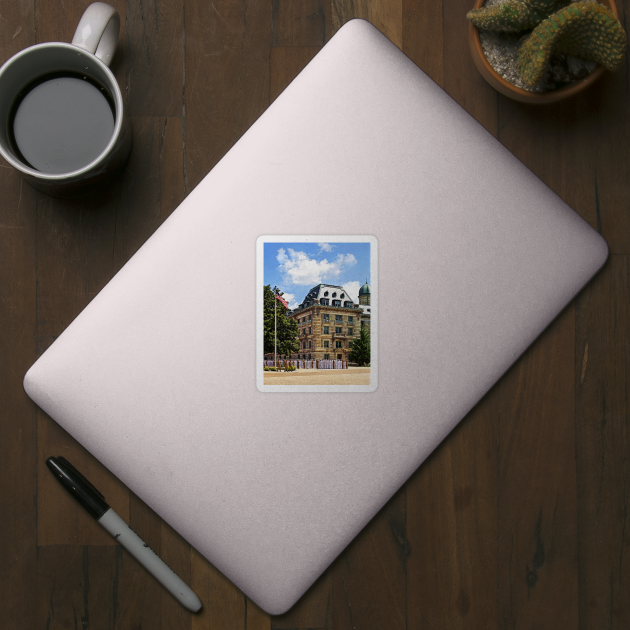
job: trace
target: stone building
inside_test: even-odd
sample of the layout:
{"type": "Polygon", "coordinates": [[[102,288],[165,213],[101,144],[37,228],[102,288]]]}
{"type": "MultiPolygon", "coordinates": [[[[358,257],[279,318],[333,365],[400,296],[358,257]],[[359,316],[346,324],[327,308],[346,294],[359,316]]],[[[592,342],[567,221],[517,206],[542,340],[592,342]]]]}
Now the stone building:
{"type": "Polygon", "coordinates": [[[360,290],[359,304],[354,303],[343,287],[329,284],[320,284],[311,288],[298,308],[287,314],[289,318],[297,319],[299,328],[299,351],[286,358],[299,359],[337,359],[348,361],[353,341],[359,337],[361,327],[369,324],[371,313],[370,299],[371,295],[370,288],[367,282],[360,290]]]}

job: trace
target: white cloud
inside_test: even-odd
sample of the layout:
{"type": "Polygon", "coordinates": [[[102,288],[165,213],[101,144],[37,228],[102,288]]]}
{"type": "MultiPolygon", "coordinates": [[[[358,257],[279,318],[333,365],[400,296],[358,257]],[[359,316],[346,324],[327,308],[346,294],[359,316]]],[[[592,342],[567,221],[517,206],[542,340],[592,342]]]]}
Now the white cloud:
{"type": "Polygon", "coordinates": [[[341,286],[343,286],[347,293],[354,303],[359,303],[358,296],[359,290],[362,285],[359,281],[348,281],[342,283],[341,286]]]}
{"type": "Polygon", "coordinates": [[[289,304],[288,309],[292,310],[298,307],[300,303],[296,298],[295,294],[288,293],[284,292],[282,296],[288,303],[289,304]]]}
{"type": "Polygon", "coordinates": [[[320,254],[322,251],[331,252],[332,252],[333,246],[329,243],[317,243],[320,248],[320,254]]]}
{"type": "Polygon", "coordinates": [[[282,247],[278,252],[277,258],[280,271],[284,274],[286,283],[301,286],[318,284],[322,282],[336,280],[340,274],[356,264],[358,260],[351,254],[339,254],[332,263],[326,259],[318,261],[309,257],[305,252],[301,252],[288,248],[288,255],[282,247]]]}

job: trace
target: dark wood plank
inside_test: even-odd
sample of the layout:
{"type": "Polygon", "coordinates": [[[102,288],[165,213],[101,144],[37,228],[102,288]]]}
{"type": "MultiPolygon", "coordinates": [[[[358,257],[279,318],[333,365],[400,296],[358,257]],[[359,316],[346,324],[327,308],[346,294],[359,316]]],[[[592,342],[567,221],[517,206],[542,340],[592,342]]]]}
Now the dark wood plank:
{"type": "Polygon", "coordinates": [[[191,587],[198,595],[203,603],[203,607],[201,611],[192,617],[192,630],[271,630],[270,616],[249,599],[199,553],[193,548],[191,562],[191,587]]]}
{"type": "MultiPolygon", "coordinates": [[[[590,206],[590,213],[587,218],[602,234],[607,241],[611,252],[622,254],[630,254],[630,214],[627,210],[630,206],[630,180],[628,176],[630,161],[626,147],[630,146],[630,118],[628,114],[628,104],[630,100],[630,63],[626,62],[618,72],[605,75],[600,81],[592,93],[588,95],[594,102],[594,111],[583,124],[588,130],[588,137],[582,146],[587,147],[594,167],[590,175],[591,186],[594,190],[595,201],[590,206]]],[[[630,12],[629,2],[620,3],[622,18],[624,4],[626,19],[630,12]]],[[[568,166],[574,168],[574,162],[570,162],[568,166]]],[[[576,178],[572,177],[573,183],[577,184],[576,178]]]]}
{"type": "Polygon", "coordinates": [[[630,182],[627,177],[628,159],[622,148],[630,139],[630,123],[624,105],[630,96],[626,89],[623,76],[612,74],[603,78],[596,88],[567,101],[541,107],[513,102],[503,97],[499,97],[499,140],[607,239],[613,253],[628,253],[630,240],[628,214],[619,211],[630,203],[630,182]],[[528,135],[527,142],[523,140],[524,134],[528,135]]]}
{"type": "Polygon", "coordinates": [[[203,609],[192,619],[192,630],[246,630],[247,614],[246,599],[242,592],[238,589],[203,557],[197,551],[193,549],[191,564],[191,587],[197,594],[203,603],[203,609]]]}
{"type": "Polygon", "coordinates": [[[332,566],[332,627],[336,630],[352,630],[356,628],[373,629],[404,630],[407,625],[406,569],[410,548],[406,532],[406,488],[403,487],[342,553],[332,566]]]}
{"type": "Polygon", "coordinates": [[[333,34],[344,24],[351,19],[360,18],[368,20],[402,50],[402,38],[403,30],[402,26],[403,0],[374,0],[370,2],[363,0],[332,0],[332,30],[333,34]]]}
{"type": "Polygon", "coordinates": [[[0,20],[0,63],[2,64],[13,55],[26,47],[37,43],[35,12],[33,2],[29,0],[18,0],[14,2],[3,2],[2,7],[2,20],[0,20]]]}
{"type": "Polygon", "coordinates": [[[507,374],[500,384],[501,394],[499,434],[497,599],[497,625],[509,628],[576,628],[578,623],[577,558],[577,533],[575,525],[577,514],[575,446],[574,326],[574,306],[569,306],[507,374]]]}
{"type": "Polygon", "coordinates": [[[103,494],[111,505],[117,505],[116,510],[127,522],[129,517],[128,494],[126,487],[57,424],[42,411],[38,410],[38,493],[38,546],[57,545],[117,545],[115,541],[61,486],[46,467],[45,462],[48,457],[60,455],[65,457],[93,483],[103,494]]]}
{"type": "Polygon", "coordinates": [[[35,341],[36,265],[35,235],[36,231],[36,194],[4,160],[0,160],[0,283],[0,442],[4,446],[0,465],[0,539],[3,543],[0,547],[0,618],[12,621],[12,627],[21,630],[33,627],[32,590],[36,569],[37,511],[36,507],[37,485],[36,473],[37,469],[36,407],[27,397],[22,386],[23,375],[37,358],[35,341]]]}
{"type": "Polygon", "coordinates": [[[321,47],[275,47],[270,50],[270,100],[274,101],[291,82],[304,68],[321,49],[321,47]]]}
{"type": "Polygon", "coordinates": [[[442,1],[428,0],[403,0],[402,17],[403,28],[402,33],[402,50],[408,56],[442,88],[444,83],[443,34],[444,30],[442,1]]]}
{"type": "Polygon", "coordinates": [[[127,45],[125,51],[128,111],[131,116],[181,116],[183,107],[183,0],[142,0],[128,3],[126,11],[126,35],[127,45]]]}
{"type": "Polygon", "coordinates": [[[121,179],[119,195],[115,210],[115,232],[110,247],[113,252],[113,272],[118,271],[156,230],[184,198],[182,120],[178,117],[169,118],[159,117],[132,117],[134,144],[127,167],[121,179]]]}
{"type": "Polygon", "coordinates": [[[306,629],[311,630],[332,628],[332,609],[331,605],[332,587],[332,570],[329,569],[319,578],[287,613],[271,617],[271,630],[298,630],[306,629]]]}
{"type": "Polygon", "coordinates": [[[41,547],[38,551],[38,568],[37,581],[33,586],[38,596],[34,606],[38,621],[31,627],[51,630],[67,630],[71,628],[88,628],[96,630],[111,630],[114,626],[114,618],[117,611],[116,547],[83,546],[71,545],[67,546],[41,547]]]}
{"type": "MultiPolygon", "coordinates": [[[[36,219],[35,212],[36,194],[4,160],[0,158],[0,358],[0,443],[4,446],[0,469],[0,539],[2,543],[0,550],[0,619],[16,630],[25,630],[36,627],[33,584],[36,580],[36,543],[37,537],[36,505],[37,483],[36,408],[25,395],[22,386],[23,375],[36,358],[35,328],[36,276],[36,251],[35,247],[36,219]]],[[[21,1],[0,4],[0,64],[25,47],[36,42],[33,2],[21,1]]]]}
{"type": "Polygon", "coordinates": [[[497,94],[480,75],[473,63],[468,46],[467,21],[464,17],[473,4],[468,0],[443,0],[443,69],[444,77],[443,88],[451,96],[491,133],[497,137],[497,94]]]}
{"type": "Polygon", "coordinates": [[[269,105],[269,48],[271,41],[271,13],[269,3],[262,0],[255,0],[244,3],[236,3],[231,0],[223,0],[211,3],[197,2],[185,7],[185,117],[186,191],[191,191],[269,105]]]}
{"type": "Polygon", "coordinates": [[[630,570],[627,558],[630,551],[630,529],[627,524],[630,496],[630,436],[628,432],[630,375],[628,360],[630,356],[630,261],[627,256],[613,255],[597,278],[579,297],[576,307],[576,419],[579,561],[579,628],[585,629],[630,627],[630,570]]]}
{"type": "Polygon", "coordinates": [[[407,532],[411,553],[407,565],[408,630],[419,630],[425,628],[478,628],[493,627],[488,621],[496,618],[497,541],[498,457],[498,426],[500,387],[494,387],[429,458],[407,484],[407,532]]]}
{"type": "MultiPolygon", "coordinates": [[[[143,567],[125,550],[119,552],[117,573],[118,589],[118,606],[120,613],[116,619],[116,628],[135,628],[146,627],[158,630],[190,630],[192,623],[192,613],[186,609],[143,567]]],[[[190,585],[190,546],[139,499],[134,495],[130,497],[130,525],[140,538],[178,574],[186,583],[190,585]]]]}
{"type": "Polygon", "coordinates": [[[330,38],[331,14],[331,4],[329,0],[272,0],[272,46],[291,47],[296,46],[305,47],[322,46],[330,38]]]}

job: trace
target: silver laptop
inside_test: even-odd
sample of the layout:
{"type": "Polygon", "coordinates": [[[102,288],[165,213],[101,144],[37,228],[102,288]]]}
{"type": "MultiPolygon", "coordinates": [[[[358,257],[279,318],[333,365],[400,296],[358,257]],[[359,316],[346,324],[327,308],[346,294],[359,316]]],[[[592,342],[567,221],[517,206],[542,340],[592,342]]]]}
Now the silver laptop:
{"type": "Polygon", "coordinates": [[[445,437],[602,266],[608,254],[606,241],[392,44],[366,21],[348,22],[25,375],[25,388],[30,397],[263,609],[275,615],[289,609],[445,437]]]}

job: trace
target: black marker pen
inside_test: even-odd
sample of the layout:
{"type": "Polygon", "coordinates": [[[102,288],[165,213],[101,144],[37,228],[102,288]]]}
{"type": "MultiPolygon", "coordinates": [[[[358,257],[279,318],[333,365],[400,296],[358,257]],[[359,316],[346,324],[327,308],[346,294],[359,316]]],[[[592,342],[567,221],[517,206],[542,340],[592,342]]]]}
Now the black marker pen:
{"type": "Polygon", "coordinates": [[[63,457],[49,457],[46,464],[60,482],[85,509],[162,584],[182,605],[196,613],[202,606],[201,602],[197,596],[129,527],[121,517],[106,503],[102,494],[75,468],[63,457]]]}

